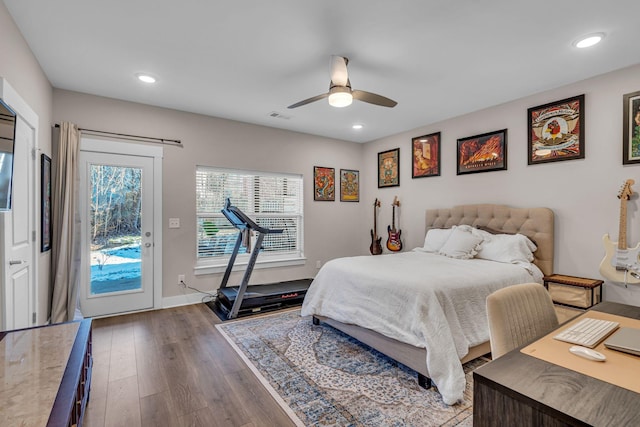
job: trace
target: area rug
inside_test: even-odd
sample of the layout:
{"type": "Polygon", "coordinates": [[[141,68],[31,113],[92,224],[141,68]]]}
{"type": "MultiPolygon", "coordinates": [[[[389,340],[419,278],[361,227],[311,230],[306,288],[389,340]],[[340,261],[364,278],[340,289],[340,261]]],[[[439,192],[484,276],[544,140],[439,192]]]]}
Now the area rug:
{"type": "Polygon", "coordinates": [[[301,317],[299,309],[217,325],[215,325],[297,425],[308,426],[472,426],[472,371],[487,362],[487,359],[477,359],[464,365],[467,382],[463,403],[450,406],[444,404],[436,388],[425,390],[418,385],[415,372],[326,324],[313,325],[310,317],[301,317]]]}

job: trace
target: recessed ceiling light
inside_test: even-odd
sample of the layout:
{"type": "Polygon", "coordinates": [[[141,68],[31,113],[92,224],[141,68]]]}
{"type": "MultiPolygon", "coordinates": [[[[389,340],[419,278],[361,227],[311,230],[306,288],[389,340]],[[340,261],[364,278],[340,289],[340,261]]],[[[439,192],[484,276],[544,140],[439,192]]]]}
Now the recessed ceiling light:
{"type": "Polygon", "coordinates": [[[363,128],[363,125],[361,124],[354,124],[352,127],[353,129],[358,130],[363,128]]]}
{"type": "Polygon", "coordinates": [[[597,33],[593,34],[590,34],[586,36],[582,37],[574,42],[574,46],[578,48],[585,48],[590,47],[600,42],[604,37],[604,33],[597,33]]]}
{"type": "Polygon", "coordinates": [[[158,80],[156,78],[150,75],[142,73],[135,74],[139,80],[145,83],[154,83],[158,80]]]}

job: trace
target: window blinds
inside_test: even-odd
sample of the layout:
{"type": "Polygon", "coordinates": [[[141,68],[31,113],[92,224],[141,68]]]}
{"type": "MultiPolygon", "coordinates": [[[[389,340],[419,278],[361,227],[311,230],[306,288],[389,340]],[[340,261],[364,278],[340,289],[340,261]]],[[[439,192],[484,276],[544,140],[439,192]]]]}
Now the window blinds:
{"type": "Polygon", "coordinates": [[[282,234],[266,234],[262,247],[265,255],[282,256],[302,256],[303,202],[302,175],[275,174],[198,166],[196,170],[197,253],[198,260],[226,257],[230,255],[236,242],[238,230],[233,227],[221,213],[227,198],[231,199],[231,204],[236,206],[262,226],[267,228],[284,229],[282,234]]]}

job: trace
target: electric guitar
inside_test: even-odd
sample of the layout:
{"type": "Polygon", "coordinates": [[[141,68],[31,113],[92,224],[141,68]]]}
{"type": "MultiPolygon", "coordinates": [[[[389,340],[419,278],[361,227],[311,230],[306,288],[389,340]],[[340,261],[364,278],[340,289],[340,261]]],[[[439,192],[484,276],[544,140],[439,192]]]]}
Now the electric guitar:
{"type": "Polygon", "coordinates": [[[387,248],[391,251],[400,251],[402,248],[402,243],[400,239],[401,230],[396,230],[395,225],[395,207],[400,205],[396,195],[392,204],[392,226],[387,226],[388,234],[388,238],[386,244],[387,248]]]}
{"type": "Polygon", "coordinates": [[[627,248],[626,235],[627,209],[627,202],[633,194],[631,187],[636,181],[628,178],[618,194],[620,201],[620,208],[619,231],[618,242],[612,242],[608,234],[603,235],[603,242],[605,249],[605,256],[600,265],[600,274],[607,279],[615,282],[640,284],[640,263],[640,243],[634,248],[627,248]]]}
{"type": "Polygon", "coordinates": [[[372,255],[377,255],[382,254],[381,237],[378,237],[377,232],[377,210],[380,206],[380,202],[376,197],[374,204],[374,227],[371,231],[372,242],[370,246],[370,251],[372,255]]]}

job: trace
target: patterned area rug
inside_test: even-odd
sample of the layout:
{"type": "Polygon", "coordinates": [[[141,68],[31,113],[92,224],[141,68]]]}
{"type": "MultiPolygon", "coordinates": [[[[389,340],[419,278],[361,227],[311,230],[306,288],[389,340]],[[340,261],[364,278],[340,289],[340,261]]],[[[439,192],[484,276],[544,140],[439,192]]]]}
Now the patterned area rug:
{"type": "Polygon", "coordinates": [[[480,358],[464,365],[467,381],[464,402],[453,406],[445,405],[435,388],[426,390],[418,386],[415,372],[326,324],[313,325],[310,317],[301,317],[299,309],[216,325],[238,353],[274,396],[297,425],[308,426],[472,426],[472,371],[488,361],[480,358]]]}

